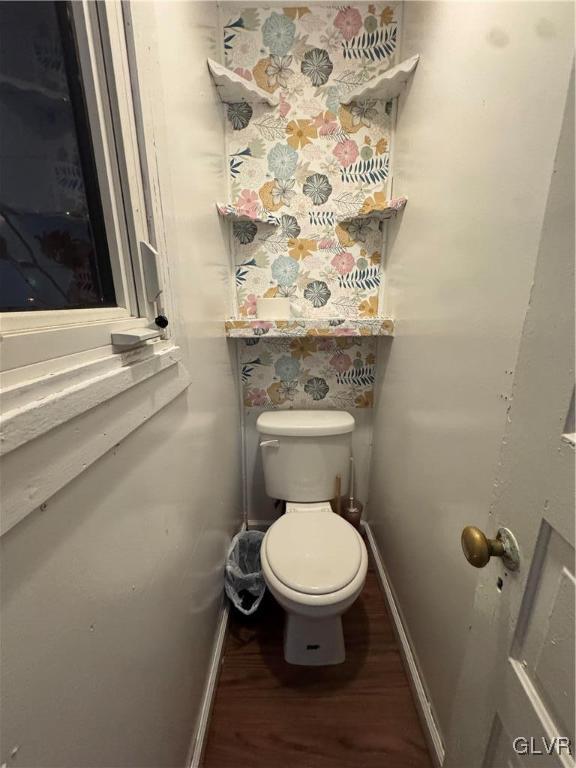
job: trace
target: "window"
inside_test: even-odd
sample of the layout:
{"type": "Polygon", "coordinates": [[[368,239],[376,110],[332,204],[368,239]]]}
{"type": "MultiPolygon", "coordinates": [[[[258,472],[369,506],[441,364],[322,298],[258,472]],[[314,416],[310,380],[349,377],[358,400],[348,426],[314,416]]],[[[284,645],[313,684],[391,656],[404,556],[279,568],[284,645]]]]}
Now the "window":
{"type": "Polygon", "coordinates": [[[153,217],[146,203],[146,154],[139,140],[141,115],[135,113],[122,8],[119,3],[63,2],[0,2],[0,168],[0,321],[2,328],[1,368],[3,372],[100,348],[109,352],[112,332],[149,328],[160,309],[157,297],[146,295],[145,266],[142,260],[142,243],[155,242],[150,227],[153,217]]]}
{"type": "Polygon", "coordinates": [[[53,2],[5,2],[0,5],[0,27],[2,31],[2,45],[0,49],[0,95],[3,113],[0,137],[0,311],[22,311],[115,306],[115,295],[86,107],[73,31],[65,4],[53,2]]]}
{"type": "Polygon", "coordinates": [[[0,450],[3,480],[0,536],[187,388],[189,380],[169,328],[162,330],[153,322],[157,314],[171,314],[166,266],[155,251],[165,252],[159,168],[163,113],[157,107],[161,97],[154,29],[154,11],[144,2],[137,11],[129,3],[77,0],[73,2],[0,2],[0,361],[0,450]]]}

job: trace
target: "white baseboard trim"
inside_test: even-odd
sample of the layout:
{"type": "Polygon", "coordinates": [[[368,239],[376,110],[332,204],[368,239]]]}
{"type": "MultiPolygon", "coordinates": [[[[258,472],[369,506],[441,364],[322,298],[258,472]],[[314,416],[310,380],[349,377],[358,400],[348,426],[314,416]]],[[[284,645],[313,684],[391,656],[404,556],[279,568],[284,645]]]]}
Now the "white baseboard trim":
{"type": "Polygon", "coordinates": [[[226,635],[230,606],[228,599],[224,598],[209,667],[209,672],[203,696],[201,708],[195,735],[187,764],[188,768],[199,768],[203,754],[218,680],[220,667],[226,635]]]}
{"type": "Polygon", "coordinates": [[[386,598],[409,678],[416,699],[418,712],[432,756],[437,768],[442,766],[445,754],[445,748],[422,681],[422,675],[414,652],[411,645],[399,610],[374,536],[368,523],[363,522],[362,526],[374,561],[379,579],[386,598]]]}

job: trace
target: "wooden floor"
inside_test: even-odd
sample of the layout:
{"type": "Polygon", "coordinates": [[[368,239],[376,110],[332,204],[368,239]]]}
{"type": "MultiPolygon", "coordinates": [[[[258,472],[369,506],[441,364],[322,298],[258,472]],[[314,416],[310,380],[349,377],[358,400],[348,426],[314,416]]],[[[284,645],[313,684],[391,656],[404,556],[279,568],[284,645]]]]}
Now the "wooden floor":
{"type": "Polygon", "coordinates": [[[208,768],[430,768],[431,763],[391,624],[374,570],[370,568],[363,593],[343,618],[347,657],[344,664],[331,667],[301,667],[285,664],[282,651],[283,612],[268,593],[255,617],[240,617],[236,611],[231,615],[222,666],[202,766],[208,768]]]}

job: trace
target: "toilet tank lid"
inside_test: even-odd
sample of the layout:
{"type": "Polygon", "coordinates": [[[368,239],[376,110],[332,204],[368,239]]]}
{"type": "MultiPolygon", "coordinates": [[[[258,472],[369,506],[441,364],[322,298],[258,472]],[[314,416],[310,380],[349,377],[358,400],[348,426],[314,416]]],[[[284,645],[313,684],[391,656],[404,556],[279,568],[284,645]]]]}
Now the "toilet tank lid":
{"type": "Polygon", "coordinates": [[[348,433],[354,430],[355,422],[352,415],[344,411],[313,410],[309,411],[297,410],[275,411],[262,413],[258,418],[256,424],[258,432],[271,435],[297,436],[301,437],[334,435],[348,433]]]}

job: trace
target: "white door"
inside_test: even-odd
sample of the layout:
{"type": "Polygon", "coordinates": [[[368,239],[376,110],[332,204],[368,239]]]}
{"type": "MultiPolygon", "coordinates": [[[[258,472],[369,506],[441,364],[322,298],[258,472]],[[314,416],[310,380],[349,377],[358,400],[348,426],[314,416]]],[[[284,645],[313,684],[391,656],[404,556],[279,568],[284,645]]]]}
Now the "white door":
{"type": "MultiPolygon", "coordinates": [[[[525,322],[489,521],[472,521],[493,538],[500,526],[512,530],[521,551],[518,571],[508,570],[502,560],[494,556],[479,573],[467,652],[459,683],[444,768],[514,768],[518,766],[574,767],[574,612],[575,590],[574,565],[574,428],[574,101],[572,81],[547,202],[532,294],[525,322]]],[[[462,569],[471,567],[463,556],[462,569]]]]}

